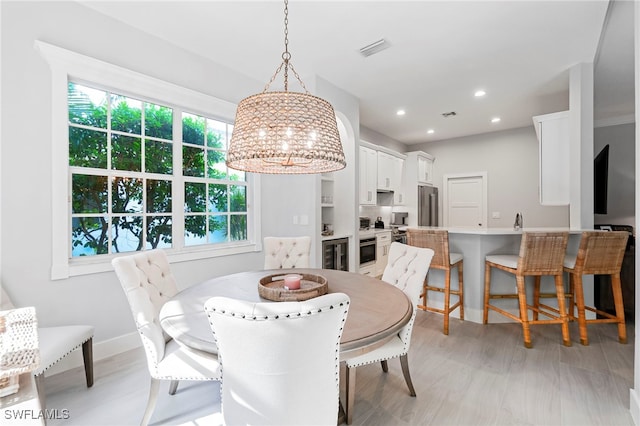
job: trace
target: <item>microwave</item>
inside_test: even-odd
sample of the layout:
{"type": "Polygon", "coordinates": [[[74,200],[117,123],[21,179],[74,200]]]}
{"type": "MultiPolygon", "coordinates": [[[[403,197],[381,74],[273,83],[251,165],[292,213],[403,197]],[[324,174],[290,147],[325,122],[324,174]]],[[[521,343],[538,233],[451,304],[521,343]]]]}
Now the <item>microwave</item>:
{"type": "Polygon", "coordinates": [[[359,217],[360,225],[359,224],[359,229],[370,229],[371,225],[371,219],[367,217],[359,217]]]}

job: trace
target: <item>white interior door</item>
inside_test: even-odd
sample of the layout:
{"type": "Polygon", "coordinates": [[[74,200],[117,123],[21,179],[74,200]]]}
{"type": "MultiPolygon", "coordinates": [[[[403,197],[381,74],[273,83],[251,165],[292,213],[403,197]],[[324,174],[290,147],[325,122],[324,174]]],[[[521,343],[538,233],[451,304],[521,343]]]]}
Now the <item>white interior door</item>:
{"type": "Polygon", "coordinates": [[[486,172],[480,173],[466,174],[444,175],[443,196],[443,226],[448,227],[464,227],[487,228],[487,197],[486,172]]]}

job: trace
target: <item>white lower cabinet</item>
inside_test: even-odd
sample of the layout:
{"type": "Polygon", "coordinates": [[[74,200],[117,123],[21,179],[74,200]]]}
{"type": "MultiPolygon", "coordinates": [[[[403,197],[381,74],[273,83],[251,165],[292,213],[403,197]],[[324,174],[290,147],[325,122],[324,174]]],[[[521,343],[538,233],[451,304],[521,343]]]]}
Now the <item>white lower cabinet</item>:
{"type": "Polygon", "coordinates": [[[364,267],[362,267],[359,269],[359,273],[361,274],[370,276],[375,277],[376,275],[376,266],[375,264],[364,267]]]}
{"type": "Polygon", "coordinates": [[[387,264],[391,242],[391,231],[384,231],[376,234],[376,259],[375,268],[376,272],[375,275],[378,276],[382,275],[387,264]]]}

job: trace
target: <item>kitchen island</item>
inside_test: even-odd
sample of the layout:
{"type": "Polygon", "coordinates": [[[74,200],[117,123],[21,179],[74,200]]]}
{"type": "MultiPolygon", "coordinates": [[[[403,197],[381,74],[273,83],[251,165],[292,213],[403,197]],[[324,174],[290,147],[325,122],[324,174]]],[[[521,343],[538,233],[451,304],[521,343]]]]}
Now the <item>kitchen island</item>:
{"type": "MultiPolygon", "coordinates": [[[[482,324],[484,297],[484,288],[485,256],[493,254],[519,254],[522,232],[569,232],[569,240],[566,253],[575,255],[577,253],[582,231],[563,228],[526,228],[516,231],[511,228],[489,228],[485,229],[471,228],[409,227],[405,229],[448,229],[450,251],[463,254],[464,306],[465,320],[482,324]]],[[[516,293],[516,284],[514,275],[493,268],[492,273],[492,293],[516,293]]],[[[492,304],[519,316],[517,300],[509,299],[492,300],[492,304]]],[[[428,299],[429,305],[440,308],[444,307],[443,294],[430,291],[428,299]]],[[[444,283],[444,271],[430,269],[428,277],[432,283],[444,283]]],[[[553,277],[542,277],[542,292],[555,292],[553,277]]],[[[490,310],[489,315],[489,322],[510,322],[511,320],[490,310]]],[[[528,300],[531,300],[533,288],[533,277],[527,277],[527,288],[528,300]]],[[[585,290],[585,301],[587,305],[593,306],[593,291],[585,290]]],[[[590,276],[584,276],[585,289],[593,288],[589,283],[594,279],[590,276]]],[[[451,284],[453,288],[457,288],[457,273],[452,271],[451,284]]],[[[547,298],[545,302],[552,306],[557,306],[557,301],[547,298]]],[[[459,318],[459,310],[455,310],[451,315],[455,318],[459,318]]],[[[565,282],[568,287],[568,276],[565,275],[565,282]]],[[[451,301],[455,301],[454,295],[451,301]]]]}

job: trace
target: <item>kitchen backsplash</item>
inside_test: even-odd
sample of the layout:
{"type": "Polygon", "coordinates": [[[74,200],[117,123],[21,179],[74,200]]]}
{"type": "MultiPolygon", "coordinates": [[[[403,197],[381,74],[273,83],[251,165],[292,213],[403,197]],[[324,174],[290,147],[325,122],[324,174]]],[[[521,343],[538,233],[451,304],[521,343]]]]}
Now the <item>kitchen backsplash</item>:
{"type": "Polygon", "coordinates": [[[390,227],[391,220],[392,206],[359,206],[359,216],[364,217],[369,217],[371,220],[371,226],[373,227],[377,217],[381,217],[386,227],[390,227]]]}

